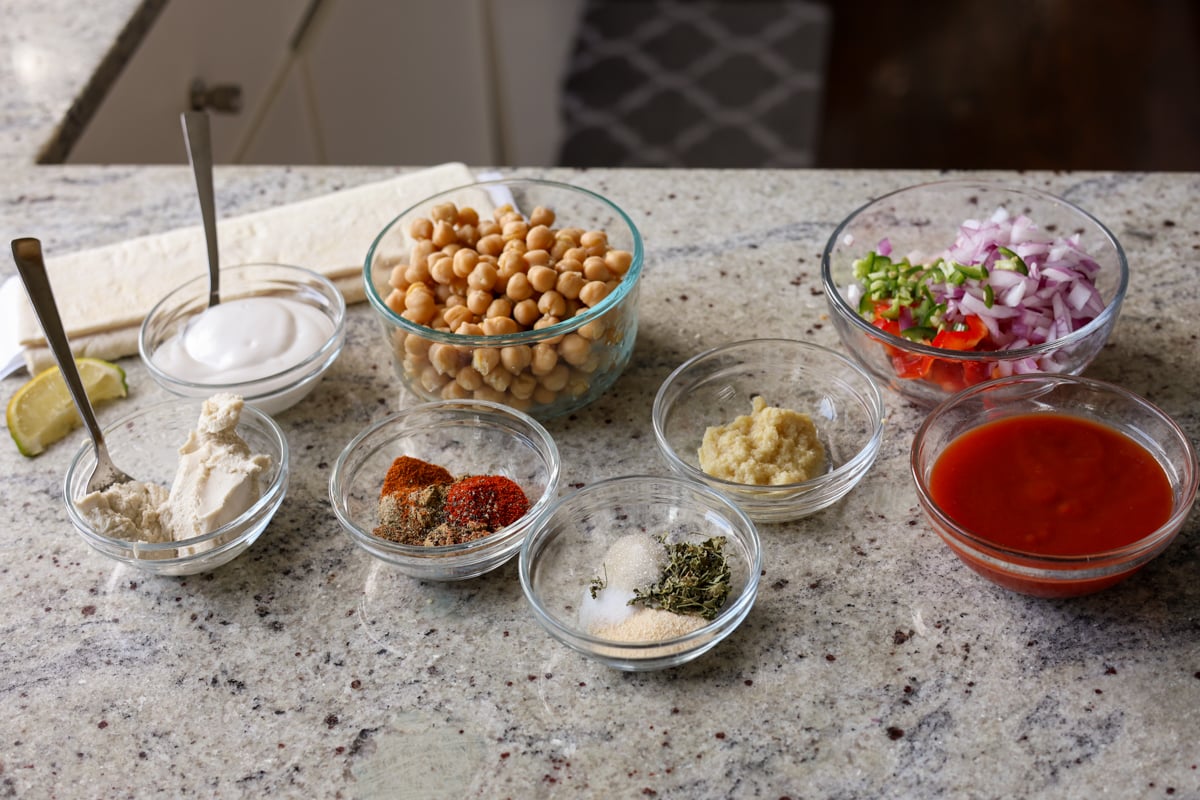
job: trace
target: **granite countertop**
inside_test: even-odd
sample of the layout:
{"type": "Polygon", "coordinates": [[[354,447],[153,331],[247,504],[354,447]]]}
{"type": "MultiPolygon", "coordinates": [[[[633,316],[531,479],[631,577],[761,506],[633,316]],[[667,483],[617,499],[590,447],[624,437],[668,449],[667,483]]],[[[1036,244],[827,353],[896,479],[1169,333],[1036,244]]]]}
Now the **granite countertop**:
{"type": "MultiPolygon", "coordinates": [[[[704,658],[678,669],[633,675],[608,670],[558,645],[532,620],[512,564],[461,585],[422,584],[371,560],[342,534],[326,500],[329,470],[342,446],[368,423],[413,400],[402,395],[368,307],[351,308],[346,351],[311,397],[278,417],[292,446],[290,494],[270,528],[246,554],[216,572],[187,578],[154,578],[94,554],[69,525],[61,498],[62,476],[83,435],[80,431],[33,460],[0,442],[0,667],[0,794],[19,797],[77,796],[610,797],[1200,797],[1200,522],[1195,511],[1173,547],[1134,578],[1101,594],[1066,602],[1026,598],[985,583],[950,554],[919,516],[907,466],[908,448],[922,413],[889,393],[885,445],[873,470],[848,499],[800,522],[762,527],[766,563],[759,600],[742,627],[704,658]]],[[[656,387],[675,365],[702,349],[735,338],[782,334],[838,347],[819,284],[819,253],[836,223],[860,202],[893,188],[936,176],[926,172],[537,170],[598,190],[622,205],[643,230],[647,251],[639,337],[631,365],[613,389],[591,407],[549,424],[564,458],[563,485],[666,469],[653,448],[649,410],[656,387]]],[[[1131,287],[1111,343],[1086,372],[1149,397],[1200,439],[1196,318],[1199,174],[1004,173],[986,176],[1051,190],[1092,211],[1120,237],[1132,269],[1131,287]]],[[[35,114],[10,86],[3,90],[7,180],[0,187],[0,219],[9,236],[40,236],[49,252],[74,250],[196,222],[191,172],[181,167],[34,167],[33,160],[73,95],[43,101],[35,114]]],[[[393,168],[230,168],[217,169],[220,215],[251,211],[396,174],[393,168]]],[[[131,394],[99,408],[102,423],[164,397],[136,359],[125,359],[131,394]]],[[[0,381],[5,403],[25,378],[0,381]]],[[[111,2],[127,16],[138,4],[111,2]]]]}

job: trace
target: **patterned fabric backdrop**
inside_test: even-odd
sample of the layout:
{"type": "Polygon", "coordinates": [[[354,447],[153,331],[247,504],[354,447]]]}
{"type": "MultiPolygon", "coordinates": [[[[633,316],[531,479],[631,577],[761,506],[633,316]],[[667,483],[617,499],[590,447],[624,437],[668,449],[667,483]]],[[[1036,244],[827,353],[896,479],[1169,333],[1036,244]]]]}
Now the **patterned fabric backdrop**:
{"type": "Polygon", "coordinates": [[[679,167],[803,167],[813,165],[819,126],[830,14],[824,6],[803,0],[588,0],[571,63],[563,97],[564,137],[559,160],[563,166],[679,167]]]}

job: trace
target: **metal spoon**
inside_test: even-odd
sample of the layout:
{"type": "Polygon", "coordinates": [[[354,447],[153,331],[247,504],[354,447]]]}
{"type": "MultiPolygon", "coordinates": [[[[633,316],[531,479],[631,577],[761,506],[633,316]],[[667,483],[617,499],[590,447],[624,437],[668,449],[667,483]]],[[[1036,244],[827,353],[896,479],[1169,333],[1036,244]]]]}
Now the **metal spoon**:
{"type": "Polygon", "coordinates": [[[86,485],[88,493],[101,491],[115,484],[131,481],[133,478],[115,466],[109,455],[103,435],[84,387],[61,320],[46,271],[40,240],[33,238],[21,238],[12,241],[12,251],[17,268],[48,343],[76,407],[92,439],[96,463],[86,485]]]}
{"type": "Polygon", "coordinates": [[[181,122],[198,192],[207,249],[210,283],[208,307],[219,305],[219,261],[213,178],[213,163],[209,119],[205,111],[188,111],[181,114],[181,122]]]}

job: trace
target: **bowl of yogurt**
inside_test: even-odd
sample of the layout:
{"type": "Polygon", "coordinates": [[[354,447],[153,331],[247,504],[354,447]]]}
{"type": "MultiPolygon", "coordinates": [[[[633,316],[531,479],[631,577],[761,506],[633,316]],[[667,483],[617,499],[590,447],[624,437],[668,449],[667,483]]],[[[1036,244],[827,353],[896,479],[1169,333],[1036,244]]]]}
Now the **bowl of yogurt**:
{"type": "Polygon", "coordinates": [[[269,414],[281,413],[306,397],[336,360],[344,344],[346,305],[340,290],[324,276],[302,267],[256,262],[227,267],[220,270],[220,302],[210,307],[208,275],[189,280],[166,296],[146,316],[139,333],[139,352],[153,379],[172,394],[201,399],[218,392],[232,392],[244,398],[245,402],[269,414]]]}
{"type": "Polygon", "coordinates": [[[89,440],[73,457],[65,477],[64,496],[69,519],[85,541],[100,553],[119,562],[158,575],[186,575],[211,570],[231,561],[251,546],[265,530],[286,495],[289,472],[289,449],[283,432],[269,415],[245,403],[238,395],[218,393],[202,401],[170,399],[129,414],[107,426],[103,433],[112,458],[135,479],[89,494],[87,481],[95,464],[95,453],[89,440]]]}

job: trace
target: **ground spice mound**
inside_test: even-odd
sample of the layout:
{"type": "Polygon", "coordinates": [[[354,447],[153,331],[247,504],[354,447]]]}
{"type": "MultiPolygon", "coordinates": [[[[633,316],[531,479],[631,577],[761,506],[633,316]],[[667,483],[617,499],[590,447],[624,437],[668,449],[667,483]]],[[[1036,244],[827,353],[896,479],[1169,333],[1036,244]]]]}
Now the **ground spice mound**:
{"type": "Polygon", "coordinates": [[[378,525],[373,532],[376,536],[402,544],[418,546],[442,546],[469,542],[500,530],[523,516],[531,505],[520,486],[506,477],[488,475],[455,477],[442,467],[407,456],[401,456],[394,461],[385,478],[378,505],[378,525]]]}

